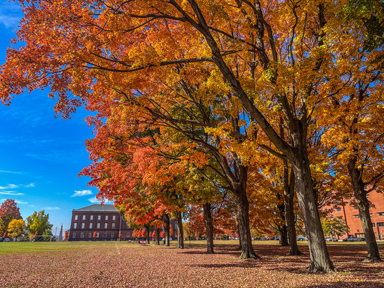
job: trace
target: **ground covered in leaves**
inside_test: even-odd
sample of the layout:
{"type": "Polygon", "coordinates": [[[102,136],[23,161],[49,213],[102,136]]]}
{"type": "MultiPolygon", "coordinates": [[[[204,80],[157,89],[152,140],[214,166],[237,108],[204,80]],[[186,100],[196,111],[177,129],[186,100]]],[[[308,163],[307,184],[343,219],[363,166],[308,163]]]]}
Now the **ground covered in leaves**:
{"type": "MultiPolygon", "coordinates": [[[[332,259],[340,272],[325,274],[308,272],[306,268],[309,264],[308,249],[306,245],[299,246],[304,256],[286,256],[289,248],[280,246],[273,242],[254,242],[255,252],[263,258],[256,260],[239,260],[239,252],[236,245],[229,245],[229,241],[216,242],[216,255],[205,255],[204,245],[195,242],[187,246],[185,250],[179,250],[174,247],[134,244],[119,242],[77,242],[45,243],[0,243],[0,287],[269,287],[384,287],[384,263],[373,263],[361,262],[366,253],[363,244],[330,244],[329,249],[332,259]]],[[[384,259],[384,245],[380,244],[380,251],[384,259]]]]}

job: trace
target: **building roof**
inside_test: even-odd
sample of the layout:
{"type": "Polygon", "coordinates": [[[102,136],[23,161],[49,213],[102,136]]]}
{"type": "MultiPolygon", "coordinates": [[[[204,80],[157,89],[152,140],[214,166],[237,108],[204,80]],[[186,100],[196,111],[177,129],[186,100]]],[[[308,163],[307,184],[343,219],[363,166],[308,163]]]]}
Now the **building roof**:
{"type": "Polygon", "coordinates": [[[80,212],[118,212],[118,211],[114,206],[113,204],[104,204],[102,205],[98,204],[94,204],[92,205],[77,209],[73,209],[73,211],[80,212]]]}

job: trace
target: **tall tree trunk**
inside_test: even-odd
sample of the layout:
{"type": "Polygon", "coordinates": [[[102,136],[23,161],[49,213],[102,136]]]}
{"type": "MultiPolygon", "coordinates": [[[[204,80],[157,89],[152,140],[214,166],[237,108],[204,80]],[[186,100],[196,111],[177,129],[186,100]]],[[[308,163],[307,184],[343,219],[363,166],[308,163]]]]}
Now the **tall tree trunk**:
{"type": "Polygon", "coordinates": [[[281,227],[279,227],[279,244],[283,246],[288,246],[288,241],[287,237],[288,239],[287,232],[287,226],[285,225],[281,227]]]}
{"type": "Polygon", "coordinates": [[[168,214],[164,214],[163,217],[163,221],[165,224],[164,231],[165,229],[165,244],[166,246],[170,246],[170,226],[169,228],[170,224],[170,220],[168,214]]]}
{"type": "Polygon", "coordinates": [[[206,228],[207,240],[207,254],[212,254],[214,253],[213,238],[213,220],[211,212],[211,207],[210,203],[207,203],[203,204],[203,215],[204,223],[206,228]]]}
{"type": "Polygon", "coordinates": [[[252,245],[252,241],[250,232],[249,215],[249,204],[248,199],[246,193],[245,187],[240,187],[236,192],[237,215],[237,219],[239,226],[239,237],[241,240],[241,245],[242,251],[240,259],[257,258],[261,258],[254,252],[252,245]]]}
{"type": "Polygon", "coordinates": [[[180,249],[184,249],[184,236],[183,227],[182,216],[181,212],[178,212],[177,217],[177,226],[178,248],[180,249]]]}
{"type": "Polygon", "coordinates": [[[147,244],[150,244],[150,230],[148,225],[145,225],[146,231],[146,240],[147,244]]]}
{"type": "Polygon", "coordinates": [[[289,255],[304,255],[299,249],[297,243],[297,239],[295,223],[294,206],[294,194],[295,178],[294,173],[292,168],[289,175],[288,163],[284,159],[284,191],[286,210],[286,217],[289,242],[290,251],[289,249],[289,255]]]}
{"type": "Polygon", "coordinates": [[[160,245],[160,234],[159,236],[160,232],[160,230],[157,226],[156,228],[156,238],[155,236],[156,245],[160,245]]]}
{"type": "Polygon", "coordinates": [[[237,220],[237,224],[239,239],[239,245],[238,250],[242,251],[240,250],[242,250],[242,246],[240,234],[240,230],[238,221],[237,220]]]}
{"type": "Polygon", "coordinates": [[[365,260],[373,262],[377,262],[381,261],[378,248],[373,229],[372,222],[370,217],[369,206],[369,202],[367,198],[367,193],[365,189],[365,185],[363,181],[361,176],[363,172],[356,169],[356,159],[350,159],[348,165],[348,169],[351,179],[355,198],[358,205],[359,210],[359,214],[361,221],[362,226],[365,236],[368,253],[365,260]]]}
{"type": "MultiPolygon", "coordinates": [[[[302,212],[306,233],[308,240],[311,264],[309,269],[315,272],[318,271],[328,272],[337,271],[330,259],[325,241],[320,219],[313,190],[313,186],[311,174],[308,157],[300,157],[300,155],[296,155],[295,163],[292,163],[296,180],[296,189],[300,207],[302,212]]],[[[299,150],[296,154],[300,154],[299,150]]]]}

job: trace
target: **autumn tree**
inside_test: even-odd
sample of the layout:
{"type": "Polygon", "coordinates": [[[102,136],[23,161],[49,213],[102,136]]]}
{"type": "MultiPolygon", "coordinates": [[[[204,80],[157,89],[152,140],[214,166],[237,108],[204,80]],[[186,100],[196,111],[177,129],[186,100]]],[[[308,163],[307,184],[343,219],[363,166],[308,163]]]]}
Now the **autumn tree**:
{"type": "MultiPolygon", "coordinates": [[[[193,94],[195,101],[188,100],[203,117],[199,122],[185,110],[186,117],[172,118],[192,129],[203,126],[206,134],[214,135],[213,140],[204,144],[217,156],[227,187],[236,197],[243,258],[256,257],[250,239],[248,210],[249,206],[246,190],[248,166],[246,154],[261,148],[291,164],[295,181],[295,187],[308,238],[312,270],[329,272],[335,270],[326,248],[317,207],[311,167],[313,156],[308,144],[309,134],[318,127],[314,119],[322,116],[320,107],[328,105],[333,96],[339,97],[345,82],[337,60],[350,57],[331,49],[339,36],[349,33],[332,33],[332,30],[344,29],[363,35],[362,29],[355,29],[354,22],[348,23],[338,12],[350,1],[257,1],[235,0],[231,1],[173,0],[168,1],[118,0],[111,3],[75,1],[60,3],[34,0],[21,2],[25,14],[15,43],[23,43],[8,50],[7,61],[2,67],[0,77],[0,97],[7,105],[14,94],[50,86],[50,95],[59,97],[55,108],[66,117],[84,102],[92,111],[103,107],[100,117],[108,111],[119,112],[124,108],[114,109],[122,102],[133,103],[138,115],[152,107],[153,112],[164,111],[157,116],[163,119],[173,107],[162,101],[171,99],[184,88],[182,97],[193,94]],[[201,108],[211,107],[216,111],[226,107],[233,114],[212,125],[206,126],[214,117],[201,108]],[[201,93],[189,93],[191,85],[178,87],[180,78],[195,82],[193,86],[201,93]],[[256,143],[244,135],[247,125],[254,126],[246,132],[253,135],[259,130],[256,143]],[[164,86],[157,84],[163,79],[173,93],[164,93],[164,86]],[[219,93],[205,93],[205,84],[211,89],[218,87],[219,93]],[[283,139],[280,129],[290,136],[283,139]],[[195,105],[206,100],[205,106],[195,105]],[[217,139],[216,145],[206,145],[217,139]]],[[[358,46],[352,37],[343,42],[352,47],[358,46]]],[[[135,116],[131,108],[128,114],[135,116]]]]}
{"type": "Polygon", "coordinates": [[[31,216],[27,217],[26,222],[26,229],[29,233],[29,235],[33,235],[34,234],[39,235],[43,235],[45,232],[45,235],[49,235],[49,231],[50,233],[53,225],[49,223],[49,214],[45,214],[44,210],[37,212],[35,211],[31,216]]]}
{"type": "Polygon", "coordinates": [[[16,238],[23,234],[25,229],[25,223],[22,219],[16,220],[18,219],[13,219],[9,224],[7,229],[8,233],[11,237],[16,238]]]}
{"type": "Polygon", "coordinates": [[[7,230],[9,224],[12,220],[17,219],[15,220],[22,219],[19,209],[15,200],[11,199],[7,199],[1,204],[0,209],[0,235],[4,234],[7,230]]]}

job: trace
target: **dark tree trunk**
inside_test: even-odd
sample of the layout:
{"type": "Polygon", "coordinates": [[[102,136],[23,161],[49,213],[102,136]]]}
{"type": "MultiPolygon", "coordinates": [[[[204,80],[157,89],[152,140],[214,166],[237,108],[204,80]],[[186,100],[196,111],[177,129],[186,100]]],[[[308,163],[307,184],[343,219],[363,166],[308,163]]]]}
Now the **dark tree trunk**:
{"type": "Polygon", "coordinates": [[[180,249],[184,249],[184,238],[183,227],[182,216],[181,212],[178,212],[177,217],[177,229],[178,235],[177,233],[178,243],[178,248],[180,249]]]}
{"type": "Polygon", "coordinates": [[[156,228],[156,237],[155,242],[156,240],[156,245],[160,245],[160,229],[158,228],[156,228]]]}
{"type": "MultiPolygon", "coordinates": [[[[241,251],[242,249],[241,237],[239,236],[239,246],[238,249],[239,250],[241,251]]],[[[240,235],[240,231],[239,224],[237,221],[238,234],[238,236],[239,234],[240,235]]]]}
{"type": "Polygon", "coordinates": [[[287,237],[288,239],[287,232],[287,226],[285,225],[281,227],[279,227],[279,244],[283,246],[288,246],[288,241],[287,237]]]}
{"type": "Polygon", "coordinates": [[[294,194],[295,178],[294,173],[292,168],[289,176],[289,174],[287,161],[285,159],[284,164],[284,191],[286,211],[287,231],[288,229],[289,245],[290,249],[289,251],[289,255],[304,255],[298,248],[296,236],[295,218],[294,211],[294,194]]]}
{"type": "Polygon", "coordinates": [[[164,231],[165,229],[165,244],[166,246],[170,246],[170,220],[168,214],[164,214],[163,218],[163,222],[165,223],[164,231]]]}
{"type": "Polygon", "coordinates": [[[145,226],[146,230],[146,240],[147,244],[150,244],[150,230],[148,225],[145,226]]]}
{"type": "Polygon", "coordinates": [[[355,168],[356,163],[356,159],[350,159],[348,165],[348,169],[351,179],[355,198],[358,205],[359,210],[359,214],[361,221],[362,226],[365,236],[368,253],[365,260],[373,262],[378,262],[381,260],[378,248],[373,229],[372,222],[370,217],[369,206],[369,202],[367,198],[367,193],[365,189],[365,185],[361,178],[362,172],[355,168]]]}
{"type": "Polygon", "coordinates": [[[213,238],[213,220],[211,212],[211,206],[209,203],[205,203],[204,205],[203,203],[203,215],[204,223],[206,228],[207,242],[207,254],[212,254],[214,253],[213,238]]]}
{"type": "Polygon", "coordinates": [[[242,251],[240,259],[261,258],[255,254],[252,245],[252,241],[250,232],[249,215],[249,203],[247,197],[245,188],[246,184],[246,181],[244,181],[244,187],[238,187],[236,195],[237,213],[237,219],[239,226],[239,237],[241,240],[241,245],[242,251]]]}
{"type": "Polygon", "coordinates": [[[328,272],[337,271],[330,259],[325,241],[320,219],[313,190],[313,185],[309,163],[308,157],[301,158],[300,155],[296,155],[296,161],[292,164],[296,181],[296,189],[300,207],[302,212],[306,233],[308,240],[311,264],[309,269],[315,272],[318,271],[328,272]]]}

